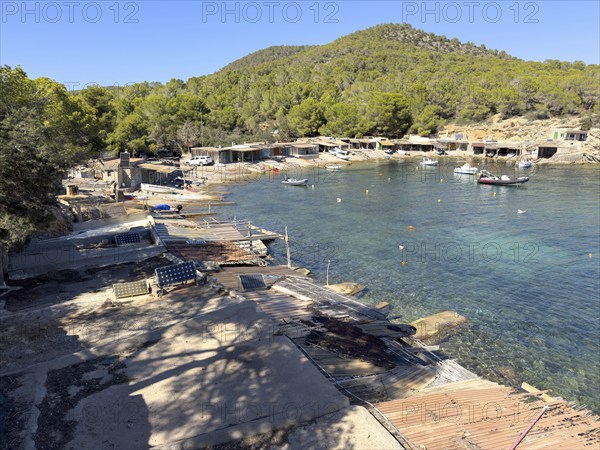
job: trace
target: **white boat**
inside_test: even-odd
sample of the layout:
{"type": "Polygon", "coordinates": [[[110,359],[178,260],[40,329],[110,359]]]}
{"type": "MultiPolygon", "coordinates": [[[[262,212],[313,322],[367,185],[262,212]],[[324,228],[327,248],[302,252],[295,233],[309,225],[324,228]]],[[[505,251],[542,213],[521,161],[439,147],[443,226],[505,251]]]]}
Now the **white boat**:
{"type": "Polygon", "coordinates": [[[176,193],[180,192],[180,190],[174,187],[155,185],[143,183],[141,185],[141,190],[146,192],[157,193],[176,193]]]}
{"type": "Polygon", "coordinates": [[[325,169],[331,171],[339,171],[343,168],[339,165],[335,164],[329,164],[325,166],[325,169]]]}
{"type": "Polygon", "coordinates": [[[474,166],[472,166],[468,163],[466,163],[459,167],[454,169],[454,173],[459,174],[466,174],[473,175],[477,173],[478,172],[478,168],[474,166]]]}
{"type": "Polygon", "coordinates": [[[420,163],[421,166],[437,166],[438,164],[438,162],[439,161],[428,158],[424,158],[420,163]]]}
{"type": "Polygon", "coordinates": [[[530,161],[520,161],[517,163],[517,167],[520,168],[528,168],[532,167],[533,163],[530,161]]]}
{"type": "Polygon", "coordinates": [[[349,151],[340,149],[341,148],[335,147],[334,149],[329,152],[341,159],[346,161],[350,160],[350,155],[349,151]]]}
{"type": "Polygon", "coordinates": [[[293,186],[306,186],[308,182],[308,179],[303,179],[299,180],[295,178],[287,178],[287,177],[280,183],[293,186]]]}

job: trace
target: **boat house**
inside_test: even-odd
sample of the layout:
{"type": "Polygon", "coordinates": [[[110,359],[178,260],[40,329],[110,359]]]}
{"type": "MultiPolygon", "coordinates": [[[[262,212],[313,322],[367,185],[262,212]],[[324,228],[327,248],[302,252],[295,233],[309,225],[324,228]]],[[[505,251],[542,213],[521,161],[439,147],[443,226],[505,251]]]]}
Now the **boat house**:
{"type": "Polygon", "coordinates": [[[588,131],[580,130],[572,130],[568,129],[566,130],[555,130],[552,137],[554,140],[577,141],[582,142],[586,141],[588,135],[588,131]]]}
{"type": "Polygon", "coordinates": [[[161,185],[170,183],[173,179],[187,171],[192,170],[191,168],[182,169],[178,167],[160,164],[147,163],[139,164],[140,172],[140,179],[141,183],[161,185]]]}
{"type": "Polygon", "coordinates": [[[97,178],[114,183],[120,188],[124,189],[135,190],[140,187],[142,180],[142,173],[141,166],[145,162],[145,158],[130,158],[128,152],[122,152],[120,158],[102,161],[101,168],[101,173],[97,174],[97,178]]]}
{"type": "Polygon", "coordinates": [[[319,154],[319,146],[317,143],[305,142],[299,143],[293,143],[290,147],[290,156],[303,159],[311,159],[318,158],[319,154]]]}

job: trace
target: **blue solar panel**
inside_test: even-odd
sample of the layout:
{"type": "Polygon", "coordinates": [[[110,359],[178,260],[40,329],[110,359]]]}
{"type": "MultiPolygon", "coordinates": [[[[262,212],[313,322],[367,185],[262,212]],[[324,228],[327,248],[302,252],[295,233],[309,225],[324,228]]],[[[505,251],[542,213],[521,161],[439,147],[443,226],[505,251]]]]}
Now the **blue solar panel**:
{"type": "Polygon", "coordinates": [[[125,233],[127,234],[123,234],[115,235],[115,241],[117,245],[122,245],[136,243],[142,242],[139,234],[137,233],[125,233]]]}
{"type": "Polygon", "coordinates": [[[262,273],[257,275],[238,275],[243,288],[245,290],[264,289],[266,287],[262,273]]]}
{"type": "Polygon", "coordinates": [[[113,284],[113,288],[116,299],[120,298],[129,297],[148,294],[149,290],[146,280],[141,280],[139,281],[113,284]]]}
{"type": "Polygon", "coordinates": [[[187,281],[196,279],[197,275],[195,265],[192,261],[185,263],[162,267],[155,270],[158,286],[162,287],[187,281]]]}

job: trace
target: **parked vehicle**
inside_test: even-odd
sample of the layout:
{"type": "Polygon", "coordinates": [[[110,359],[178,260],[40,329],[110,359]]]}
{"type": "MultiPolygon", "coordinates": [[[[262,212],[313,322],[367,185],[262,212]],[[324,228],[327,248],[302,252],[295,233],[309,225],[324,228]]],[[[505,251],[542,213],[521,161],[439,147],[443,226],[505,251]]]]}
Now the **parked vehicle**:
{"type": "Polygon", "coordinates": [[[186,165],[191,166],[199,166],[210,165],[214,163],[214,162],[211,156],[203,155],[199,156],[195,156],[193,157],[189,160],[185,162],[186,165]]]}

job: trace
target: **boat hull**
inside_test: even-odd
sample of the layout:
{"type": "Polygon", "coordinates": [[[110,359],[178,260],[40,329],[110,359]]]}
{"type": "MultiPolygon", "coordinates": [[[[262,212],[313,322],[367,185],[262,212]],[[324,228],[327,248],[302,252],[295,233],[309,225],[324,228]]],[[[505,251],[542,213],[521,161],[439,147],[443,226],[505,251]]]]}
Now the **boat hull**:
{"type": "Polygon", "coordinates": [[[508,186],[509,185],[520,185],[525,183],[529,181],[529,177],[520,177],[514,181],[513,179],[509,180],[493,179],[485,178],[481,178],[477,180],[479,184],[492,185],[508,186]]]}
{"type": "Polygon", "coordinates": [[[150,184],[142,183],[141,186],[141,190],[145,192],[158,193],[175,193],[180,191],[177,188],[165,186],[154,185],[150,184]]]}
{"type": "Polygon", "coordinates": [[[308,179],[304,179],[300,180],[283,180],[281,183],[285,185],[296,186],[306,186],[308,182],[308,179]]]}

